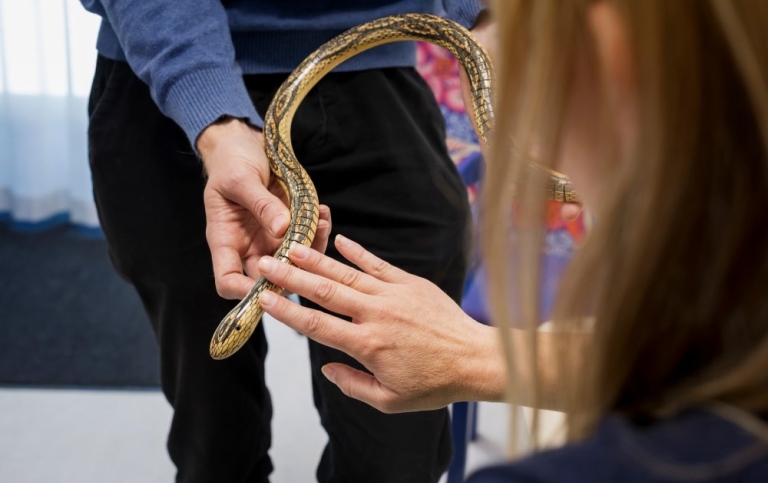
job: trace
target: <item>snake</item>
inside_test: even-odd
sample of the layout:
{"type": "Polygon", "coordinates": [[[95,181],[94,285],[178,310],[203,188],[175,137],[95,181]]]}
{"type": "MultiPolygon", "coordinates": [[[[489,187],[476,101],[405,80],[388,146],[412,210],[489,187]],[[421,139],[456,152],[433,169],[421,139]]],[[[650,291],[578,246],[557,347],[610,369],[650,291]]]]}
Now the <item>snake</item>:
{"type": "MultiPolygon", "coordinates": [[[[493,69],[489,55],[468,30],[456,22],[435,15],[411,13],[383,17],[352,28],[323,44],[312,53],[289,75],[276,92],[264,117],[264,146],[272,174],[287,193],[291,220],[285,235],[274,256],[279,262],[290,263],[288,252],[293,242],[310,246],[314,238],[319,219],[319,203],[316,189],[312,181],[297,159],[291,144],[290,129],[296,110],[306,95],[324,75],[346,60],[359,53],[382,44],[399,41],[420,41],[435,44],[445,49],[458,59],[469,79],[471,100],[477,134],[484,147],[488,146],[494,125],[494,112],[492,103],[493,69]]],[[[214,332],[210,345],[210,353],[213,359],[226,359],[243,346],[255,330],[264,312],[258,301],[259,295],[266,290],[282,293],[282,289],[263,277],[259,277],[252,289],[222,320],[214,332]]],[[[578,198],[566,176],[543,167],[531,166],[536,170],[546,174],[548,180],[546,185],[547,197],[555,201],[578,202],[578,198]]]]}

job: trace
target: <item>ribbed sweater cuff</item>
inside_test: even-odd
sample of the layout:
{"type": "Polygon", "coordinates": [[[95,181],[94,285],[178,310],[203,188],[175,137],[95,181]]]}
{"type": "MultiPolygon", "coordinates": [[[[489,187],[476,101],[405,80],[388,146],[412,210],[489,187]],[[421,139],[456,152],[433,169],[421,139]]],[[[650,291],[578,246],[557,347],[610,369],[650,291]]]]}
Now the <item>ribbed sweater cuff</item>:
{"type": "Polygon", "coordinates": [[[474,25],[480,13],[487,8],[483,1],[484,0],[454,0],[450,2],[446,2],[448,17],[457,22],[469,30],[474,25]]]}
{"type": "Polygon", "coordinates": [[[159,99],[158,103],[166,114],[177,122],[185,132],[193,148],[200,133],[209,125],[221,118],[227,116],[242,119],[255,126],[263,127],[263,121],[256,111],[246,89],[239,69],[225,69],[206,69],[190,73],[178,79],[168,91],[164,99],[159,99]]]}

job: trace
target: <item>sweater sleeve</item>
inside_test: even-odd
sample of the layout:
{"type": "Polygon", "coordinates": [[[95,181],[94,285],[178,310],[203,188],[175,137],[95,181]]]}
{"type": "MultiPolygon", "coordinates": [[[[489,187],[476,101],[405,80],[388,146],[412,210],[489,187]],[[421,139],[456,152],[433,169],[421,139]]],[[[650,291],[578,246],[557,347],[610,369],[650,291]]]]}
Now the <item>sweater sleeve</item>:
{"type": "Polygon", "coordinates": [[[474,25],[480,13],[487,8],[483,0],[442,0],[444,8],[447,14],[448,18],[457,22],[469,30],[474,25]]]}
{"type": "Polygon", "coordinates": [[[153,99],[163,113],[172,119],[183,129],[193,146],[202,130],[223,116],[231,116],[261,127],[263,122],[255,110],[242,79],[242,72],[236,61],[226,13],[219,0],[81,0],[86,9],[106,18],[116,33],[129,64],[138,77],[148,85],[153,99]]]}

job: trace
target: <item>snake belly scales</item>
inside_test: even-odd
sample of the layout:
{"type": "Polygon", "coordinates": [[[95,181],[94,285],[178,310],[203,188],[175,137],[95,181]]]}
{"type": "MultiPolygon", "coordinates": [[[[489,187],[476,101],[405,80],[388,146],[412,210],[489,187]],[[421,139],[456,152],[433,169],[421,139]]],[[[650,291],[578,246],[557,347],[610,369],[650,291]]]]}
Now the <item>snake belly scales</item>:
{"type": "MultiPolygon", "coordinates": [[[[466,29],[454,22],[430,14],[403,14],[378,19],[351,29],[323,44],[300,64],[281,85],[268,109],[264,119],[264,131],[265,149],[272,172],[288,195],[290,201],[291,223],[274,257],[290,264],[287,253],[293,241],[309,247],[313,241],[319,218],[319,202],[314,184],[296,158],[291,144],[290,131],[292,120],[301,101],[323,76],[344,61],[361,52],[382,44],[399,41],[426,41],[444,48],[457,58],[467,74],[471,87],[472,106],[481,143],[487,146],[494,124],[494,115],[491,97],[493,78],[492,64],[485,50],[466,29]]],[[[281,293],[281,288],[260,277],[246,297],[229,312],[216,329],[210,344],[210,354],[215,359],[224,359],[235,353],[251,336],[264,313],[257,299],[262,291],[268,290],[281,293]]],[[[558,173],[548,171],[547,193],[549,198],[559,201],[578,201],[567,179],[558,173]]]]}

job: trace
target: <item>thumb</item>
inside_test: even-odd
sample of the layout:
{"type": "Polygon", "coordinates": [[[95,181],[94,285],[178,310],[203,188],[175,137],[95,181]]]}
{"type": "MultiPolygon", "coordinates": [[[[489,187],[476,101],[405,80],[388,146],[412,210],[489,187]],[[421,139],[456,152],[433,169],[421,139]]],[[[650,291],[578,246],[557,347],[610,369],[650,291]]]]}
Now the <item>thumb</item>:
{"type": "Polygon", "coordinates": [[[333,383],[338,386],[342,393],[349,397],[366,403],[384,413],[391,413],[395,412],[391,405],[393,393],[385,387],[372,375],[340,363],[329,363],[322,367],[321,369],[326,378],[333,383]]]}
{"type": "Polygon", "coordinates": [[[209,222],[225,222],[231,219],[232,212],[229,203],[233,203],[250,212],[260,226],[268,230],[271,236],[278,238],[282,236],[289,223],[290,213],[285,204],[262,184],[259,174],[255,171],[241,166],[236,166],[229,174],[220,177],[211,175],[207,184],[205,197],[206,207],[210,213],[209,222]],[[227,207],[220,211],[221,207],[227,207]]]}

